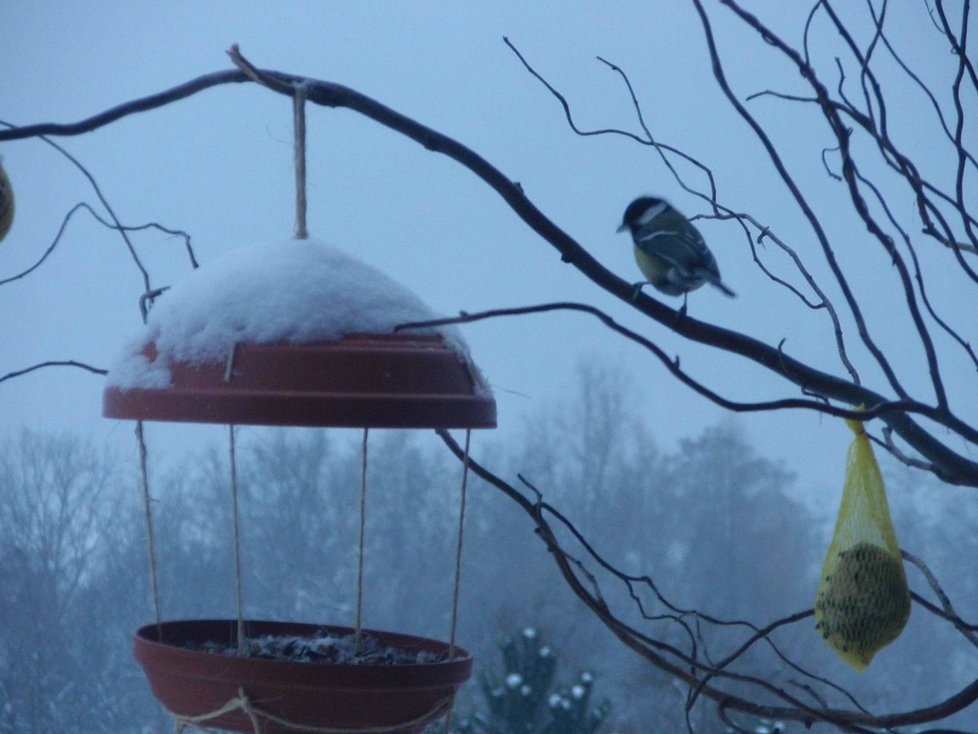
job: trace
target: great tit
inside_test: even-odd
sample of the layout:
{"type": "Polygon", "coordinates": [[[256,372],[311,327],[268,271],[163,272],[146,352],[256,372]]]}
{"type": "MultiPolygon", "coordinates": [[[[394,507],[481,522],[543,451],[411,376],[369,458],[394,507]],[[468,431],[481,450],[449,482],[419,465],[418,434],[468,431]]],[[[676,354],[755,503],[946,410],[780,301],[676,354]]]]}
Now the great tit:
{"type": "Polygon", "coordinates": [[[9,179],[2,165],[2,159],[0,159],[0,241],[2,241],[10,229],[12,224],[14,213],[14,199],[13,190],[9,179]]]}
{"type": "Polygon", "coordinates": [[[636,284],[635,296],[646,282],[667,295],[684,295],[684,300],[680,312],[684,314],[686,309],[686,294],[708,282],[730,297],[735,297],[735,293],[722,282],[716,260],[698,230],[677,210],[661,198],[645,196],[635,200],[626,208],[621,225],[617,231],[631,230],[636,262],[647,280],[636,284]]]}

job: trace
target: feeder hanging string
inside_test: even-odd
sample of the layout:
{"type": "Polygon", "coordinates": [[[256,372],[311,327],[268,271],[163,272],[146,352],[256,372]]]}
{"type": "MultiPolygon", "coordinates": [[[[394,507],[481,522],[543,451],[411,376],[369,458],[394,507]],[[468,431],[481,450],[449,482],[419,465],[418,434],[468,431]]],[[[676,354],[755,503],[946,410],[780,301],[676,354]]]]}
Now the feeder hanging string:
{"type": "Polygon", "coordinates": [[[306,195],[306,154],[305,102],[307,94],[307,88],[306,81],[294,83],[293,107],[294,119],[296,193],[296,215],[295,238],[300,240],[308,238],[306,219],[307,200],[306,195]]]}

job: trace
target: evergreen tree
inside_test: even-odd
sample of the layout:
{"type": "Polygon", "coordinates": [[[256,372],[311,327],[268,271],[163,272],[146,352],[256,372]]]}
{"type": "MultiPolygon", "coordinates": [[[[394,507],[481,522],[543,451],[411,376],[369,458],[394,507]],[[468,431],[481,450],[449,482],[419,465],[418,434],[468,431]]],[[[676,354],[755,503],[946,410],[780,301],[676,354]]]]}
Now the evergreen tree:
{"type": "Polygon", "coordinates": [[[501,674],[483,670],[480,676],[480,684],[488,708],[488,712],[475,712],[457,722],[456,730],[464,734],[596,734],[612,709],[607,698],[596,707],[591,708],[591,697],[594,678],[590,672],[582,672],[571,685],[553,688],[558,661],[556,651],[544,641],[537,628],[527,627],[518,636],[508,636],[499,645],[503,661],[501,674]]]}

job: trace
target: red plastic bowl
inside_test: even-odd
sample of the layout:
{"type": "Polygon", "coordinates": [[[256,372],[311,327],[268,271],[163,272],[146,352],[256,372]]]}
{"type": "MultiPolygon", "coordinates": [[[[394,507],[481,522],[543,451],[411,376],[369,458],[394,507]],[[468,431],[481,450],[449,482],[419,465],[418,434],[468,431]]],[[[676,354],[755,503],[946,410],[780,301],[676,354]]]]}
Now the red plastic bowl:
{"type": "MultiPolygon", "coordinates": [[[[236,347],[229,379],[226,364],[190,365],[170,362],[171,386],[157,389],[108,387],[103,394],[103,414],[107,417],[131,419],[237,424],[398,428],[492,428],[496,426],[496,403],[468,363],[438,336],[394,335],[353,335],[334,342],[310,344],[241,344],[236,347]]],[[[147,358],[156,359],[155,344],[146,348],[147,358]]]]}
{"type": "MultiPolygon", "coordinates": [[[[214,642],[232,645],[236,639],[236,620],[189,620],[147,625],[134,634],[134,656],[142,666],[156,698],[169,712],[191,718],[219,710],[243,691],[254,708],[300,726],[328,729],[365,730],[383,729],[390,734],[414,734],[448,713],[458,687],[470,677],[473,660],[468,652],[456,646],[454,659],[433,663],[382,665],[328,664],[241,657],[189,649],[184,645],[214,642]]],[[[309,636],[325,633],[343,636],[353,633],[351,628],[271,621],[248,621],[247,635],[286,635],[309,636]]],[[[424,651],[440,655],[448,653],[449,644],[425,638],[372,630],[363,630],[384,645],[411,652],[424,651]]],[[[252,723],[242,710],[234,710],[199,725],[241,732],[255,732],[252,723]]],[[[284,734],[302,731],[262,717],[262,733],[284,734]]]]}

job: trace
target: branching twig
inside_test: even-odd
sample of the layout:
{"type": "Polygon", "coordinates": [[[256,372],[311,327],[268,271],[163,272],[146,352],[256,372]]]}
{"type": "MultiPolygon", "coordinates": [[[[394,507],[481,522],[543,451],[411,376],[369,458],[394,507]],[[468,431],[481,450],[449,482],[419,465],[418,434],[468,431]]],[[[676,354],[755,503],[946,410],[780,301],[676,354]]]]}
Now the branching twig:
{"type": "MultiPolygon", "coordinates": [[[[885,375],[891,387],[901,399],[908,399],[909,395],[899,380],[888,359],[870,334],[860,303],[853,292],[846,275],[839,264],[824,227],[793,177],[789,172],[768,133],[740,101],[730,86],[721,60],[709,18],[700,0],[693,0],[704,31],[716,81],[732,106],[751,128],[755,136],[761,143],[784,184],[807,220],[821,247],[825,259],[844,297],[863,343],[870,352],[885,375]]],[[[829,98],[824,89],[814,78],[814,71],[809,67],[802,66],[801,72],[816,89],[819,100],[829,98]]],[[[778,39],[767,28],[759,27],[758,32],[768,44],[778,44],[778,39]]],[[[749,25],[757,19],[744,11],[740,11],[739,16],[749,25]]],[[[835,120],[829,103],[823,107],[829,120],[835,120]]],[[[844,138],[844,126],[838,125],[835,133],[844,138]]],[[[739,12],[740,8],[725,1],[725,5],[739,12]]],[[[788,49],[791,54],[797,55],[795,51],[788,49]]],[[[847,150],[843,142],[843,154],[847,150]]]]}
{"type": "Polygon", "coordinates": [[[399,324],[393,331],[430,328],[452,324],[469,323],[491,318],[523,315],[561,310],[577,311],[593,315],[609,328],[653,353],[659,360],[675,377],[702,396],[722,407],[737,412],[755,412],[785,409],[808,409],[837,417],[863,421],[895,412],[904,413],[916,413],[936,420],[940,417],[931,407],[907,401],[882,402],[867,406],[865,410],[855,410],[834,406],[823,401],[798,399],[793,398],[749,403],[730,400],[713,391],[691,377],[681,367],[678,359],[672,358],[654,343],[620,324],[599,309],[585,304],[569,302],[558,302],[528,306],[496,309],[475,313],[462,312],[459,316],[399,324]]]}
{"type": "MultiPolygon", "coordinates": [[[[858,112],[843,96],[844,105],[833,101],[817,77],[807,58],[803,58],[775,35],[754,16],[741,8],[732,0],[727,0],[723,3],[731,8],[746,24],[754,29],[769,43],[775,46],[797,66],[816,94],[814,101],[820,106],[838,141],[843,162],[842,175],[848,186],[854,208],[868,229],[889,253],[900,277],[908,309],[925,352],[932,381],[939,406],[946,406],[947,400],[934,345],[918,308],[909,271],[889,236],[885,234],[869,213],[857,183],[866,179],[860,175],[850,151],[850,132],[841,123],[839,115],[843,110],[872,136],[888,164],[900,173],[917,192],[919,202],[925,200],[922,179],[912,163],[895,148],[886,131],[884,102],[875,78],[868,70],[868,55],[861,52],[828,1],[819,3],[831,19],[837,31],[861,65],[863,88],[867,106],[867,113],[858,112]],[[873,99],[880,116],[878,127],[874,118],[873,99]]],[[[784,179],[786,174],[762,130],[742,109],[732,97],[726,84],[710,33],[708,20],[700,7],[700,14],[706,30],[717,77],[728,96],[765,144],[784,179]]],[[[888,367],[861,325],[860,330],[866,344],[874,354],[895,388],[900,392],[888,367]]],[[[853,310],[858,325],[864,323],[858,311],[853,310]]],[[[965,209],[958,195],[958,210],[965,209]]],[[[848,287],[840,281],[846,292],[848,287]]]]}
{"type": "MultiPolygon", "coordinates": [[[[901,554],[904,559],[916,567],[922,573],[939,600],[943,614],[936,612],[952,623],[972,645],[978,648],[978,637],[975,633],[978,629],[978,625],[965,623],[956,612],[949,598],[926,563],[920,558],[902,549],[901,554]]],[[[920,597],[919,601],[926,604],[925,600],[920,597]]]]}
{"type": "Polygon", "coordinates": [[[190,235],[180,230],[173,230],[157,223],[149,223],[141,225],[118,225],[108,221],[102,217],[86,202],[80,202],[69,210],[63,219],[55,238],[36,262],[21,272],[6,278],[0,278],[0,286],[22,279],[38,269],[54,251],[60,242],[69,222],[78,211],[85,210],[102,225],[112,229],[131,232],[153,229],[175,236],[182,237],[193,269],[199,267],[192,248],[190,235]]]}
{"type": "Polygon", "coordinates": [[[835,308],[824,292],[818,285],[795,251],[771,234],[769,228],[761,226],[752,216],[737,213],[718,203],[717,186],[711,169],[686,153],[656,141],[644,118],[641,107],[628,75],[618,66],[598,56],[599,60],[607,65],[620,76],[628,91],[640,126],[645,134],[644,138],[618,129],[582,130],[574,122],[569,104],[564,96],[535,69],[509,40],[504,38],[507,45],[517,56],[529,73],[541,82],[563,107],[568,124],[575,133],[584,136],[608,134],[621,134],[644,145],[653,146],[677,183],[685,190],[709,203],[719,219],[734,218],[743,226],[744,220],[749,221],[762,233],[758,240],[768,235],[779,247],[789,255],[801,274],[821,299],[818,304],[812,304],[797,288],[773,274],[760,259],[749,231],[744,227],[754,260],[767,277],[791,291],[809,308],[825,308],[832,321],[841,360],[856,384],[860,382],[858,374],[848,356],[839,319],[835,308]],[[704,172],[709,180],[709,193],[703,193],[688,185],[670,161],[666,152],[680,156],[704,172]]]}
{"type": "MultiPolygon", "coordinates": [[[[149,273],[144,266],[127,234],[126,230],[117,217],[94,177],[87,168],[64,148],[48,138],[42,132],[28,137],[38,137],[59,152],[73,164],[85,177],[89,182],[103,206],[115,224],[115,228],[123,239],[133,261],[140,273],[143,280],[144,288],[147,291],[151,289],[149,273]]],[[[8,127],[7,131],[0,130],[0,136],[14,132],[21,132],[23,128],[14,127],[11,123],[0,120],[0,125],[8,127]]]]}

